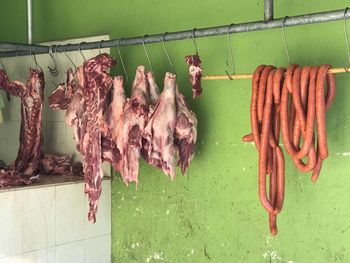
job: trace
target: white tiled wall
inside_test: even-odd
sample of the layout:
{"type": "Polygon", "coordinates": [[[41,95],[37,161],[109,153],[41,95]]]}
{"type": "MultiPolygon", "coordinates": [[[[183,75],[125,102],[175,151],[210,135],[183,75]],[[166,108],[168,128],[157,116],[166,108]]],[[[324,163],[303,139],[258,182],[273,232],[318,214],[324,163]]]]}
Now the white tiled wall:
{"type": "Polygon", "coordinates": [[[84,182],[69,184],[31,188],[20,188],[16,190],[0,192],[0,263],[77,263],[81,262],[102,263],[111,263],[111,185],[109,179],[104,179],[102,185],[103,189],[99,204],[96,224],[88,223],[87,216],[88,204],[87,197],[84,198],[84,182]]]}

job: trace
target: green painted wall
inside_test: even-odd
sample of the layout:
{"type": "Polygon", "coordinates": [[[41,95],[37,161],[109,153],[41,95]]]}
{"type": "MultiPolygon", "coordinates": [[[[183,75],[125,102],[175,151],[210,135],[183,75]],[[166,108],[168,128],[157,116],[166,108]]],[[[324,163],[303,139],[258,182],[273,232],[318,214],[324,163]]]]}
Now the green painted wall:
{"type": "MultiPolygon", "coordinates": [[[[350,175],[350,119],[349,115],[350,75],[337,75],[337,99],[327,118],[329,137],[330,157],[324,164],[320,179],[316,185],[311,183],[309,174],[300,174],[291,164],[290,158],[286,156],[286,196],[284,210],[278,218],[279,233],[277,237],[271,237],[268,230],[267,215],[259,203],[257,192],[257,153],[253,144],[241,143],[241,136],[249,131],[249,116],[250,80],[203,82],[203,96],[198,100],[188,99],[199,120],[199,135],[195,158],[186,177],[179,176],[173,183],[160,172],[145,165],[142,166],[138,191],[132,186],[126,187],[117,175],[113,182],[113,220],[112,227],[113,239],[112,252],[113,262],[326,262],[350,262],[350,175]]],[[[64,0],[56,1],[34,0],[34,18],[35,42],[108,33],[112,38],[157,33],[263,19],[263,0],[236,1],[212,0],[190,1],[186,0],[168,1],[143,0],[95,1],[91,0],[79,1],[64,0]]],[[[347,66],[345,43],[342,21],[286,29],[291,58],[293,63],[308,64],[330,63],[335,66],[347,66]]],[[[239,34],[231,37],[237,72],[242,73],[252,72],[260,63],[286,66],[287,62],[280,30],[239,34]]],[[[12,0],[2,0],[0,41],[25,41],[25,1],[14,4],[12,0]]],[[[206,74],[224,74],[228,57],[226,36],[196,40],[206,74]]],[[[350,2],[345,0],[307,0],[275,1],[275,17],[344,8],[350,2]]],[[[191,40],[167,43],[168,51],[173,58],[177,69],[179,86],[189,98],[190,92],[186,67],[182,57],[193,52],[194,48],[191,40]]],[[[170,69],[160,43],[148,46],[154,70],[160,86],[165,71],[170,69]]],[[[136,66],[147,62],[142,46],[122,48],[129,76],[133,76],[136,66]]],[[[117,56],[117,51],[113,48],[112,53],[117,56]]],[[[120,65],[116,71],[122,72],[120,65]]]]}

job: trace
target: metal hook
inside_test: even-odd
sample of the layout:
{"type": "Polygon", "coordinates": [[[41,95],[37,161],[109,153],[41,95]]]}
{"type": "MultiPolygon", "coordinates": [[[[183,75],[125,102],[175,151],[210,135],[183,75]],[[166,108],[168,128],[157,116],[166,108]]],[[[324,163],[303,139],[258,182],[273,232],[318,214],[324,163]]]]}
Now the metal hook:
{"type": "Polygon", "coordinates": [[[167,51],[165,44],[165,35],[169,32],[165,32],[162,37],[162,43],[165,53],[170,64],[172,68],[173,72],[174,74],[175,72],[175,68],[167,51]]]}
{"type": "Polygon", "coordinates": [[[30,52],[30,57],[31,55],[33,59],[35,64],[36,69],[38,69],[38,68],[42,71],[43,71],[40,65],[37,61],[37,60],[34,52],[33,55],[31,51],[30,52]]]}
{"type": "Polygon", "coordinates": [[[54,63],[54,68],[51,68],[49,65],[48,68],[49,70],[51,75],[53,76],[57,76],[59,72],[58,73],[57,63],[55,58],[53,54],[53,48],[56,46],[50,46],[49,49],[49,54],[51,58],[54,63]]]}
{"type": "Polygon", "coordinates": [[[82,56],[84,60],[85,62],[86,60],[86,59],[84,55],[81,50],[81,44],[85,43],[87,42],[81,42],[78,46],[78,50],[82,56]]]}
{"type": "Polygon", "coordinates": [[[350,7],[346,7],[344,11],[344,27],[345,37],[347,49],[348,54],[349,68],[350,66],[350,53],[349,40],[347,30],[347,28],[346,15],[349,8],[350,7]]]}
{"type": "Polygon", "coordinates": [[[143,46],[147,59],[148,60],[151,71],[153,71],[152,65],[149,57],[148,52],[145,45],[145,40],[144,40],[147,35],[144,35],[143,37],[142,44],[143,42],[143,46]]]}
{"type": "Polygon", "coordinates": [[[287,16],[285,16],[282,22],[282,33],[285,47],[286,51],[286,53],[288,60],[289,64],[291,64],[291,63],[288,47],[287,42],[286,40],[284,28],[286,19],[289,17],[287,16]]]}
{"type": "Polygon", "coordinates": [[[117,49],[118,47],[118,52],[119,56],[122,66],[126,79],[126,83],[128,81],[128,77],[125,66],[121,53],[120,48],[120,43],[123,38],[121,38],[120,40],[119,38],[118,45],[117,49]]]}
{"type": "Polygon", "coordinates": [[[64,51],[63,51],[66,56],[72,64],[74,67],[76,72],[77,67],[73,61],[68,55],[66,52],[66,47],[69,45],[71,44],[69,44],[64,47],[64,51]]]}
{"type": "Polygon", "coordinates": [[[1,66],[6,73],[6,69],[1,58],[0,57],[0,62],[1,66]]]}
{"type": "Polygon", "coordinates": [[[53,55],[54,55],[56,59],[57,67],[58,72],[62,71],[61,70],[60,64],[58,58],[58,51],[57,53],[58,47],[62,46],[60,45],[59,44],[55,46],[55,50],[53,51],[53,55]]]}
{"type": "Polygon", "coordinates": [[[198,55],[198,48],[195,38],[195,34],[196,28],[194,28],[192,32],[194,46],[195,46],[196,55],[198,55]]]}
{"type": "MultiPolygon", "coordinates": [[[[232,75],[236,74],[235,73],[235,66],[232,52],[231,43],[229,35],[229,31],[233,24],[230,24],[230,25],[227,30],[226,35],[227,39],[227,43],[230,55],[230,58],[232,66],[233,71],[232,75]]],[[[230,80],[234,80],[233,79],[230,74],[229,74],[227,70],[225,70],[225,71],[227,75],[230,80]]]]}
{"type": "Polygon", "coordinates": [[[101,46],[104,41],[105,40],[101,40],[99,44],[99,53],[101,56],[101,46]]]}
{"type": "MultiPolygon", "coordinates": [[[[21,64],[22,63],[19,63],[19,67],[21,71],[21,72],[24,77],[24,79],[26,75],[24,70],[21,64]]],[[[19,58],[19,48],[17,48],[16,55],[17,58],[19,58]]]]}

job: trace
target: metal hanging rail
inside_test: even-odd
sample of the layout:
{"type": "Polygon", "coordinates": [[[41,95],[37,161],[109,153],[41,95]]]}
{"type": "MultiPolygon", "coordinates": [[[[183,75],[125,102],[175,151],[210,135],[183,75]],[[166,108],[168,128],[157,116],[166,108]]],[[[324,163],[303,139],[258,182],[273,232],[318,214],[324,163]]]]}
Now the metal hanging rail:
{"type": "MultiPolygon", "coordinates": [[[[255,31],[260,30],[265,30],[282,27],[284,17],[267,21],[259,21],[236,24],[206,28],[203,28],[180,31],[164,34],[158,34],[127,38],[108,40],[101,42],[93,42],[77,44],[58,45],[53,52],[75,51],[79,51],[79,44],[81,50],[85,50],[123,46],[136,45],[152,43],[156,43],[164,41],[170,41],[187,39],[203,37],[238,33],[255,31]]],[[[337,10],[315,13],[289,17],[285,20],[284,27],[333,21],[350,18],[350,12],[344,12],[344,8],[340,10],[337,10]]],[[[0,43],[0,48],[6,48],[13,51],[0,52],[0,57],[9,57],[34,54],[42,54],[49,53],[49,46],[8,43],[0,43]]],[[[272,15],[272,5],[266,5],[271,9],[265,8],[265,17],[267,16],[266,9],[272,15]]]]}

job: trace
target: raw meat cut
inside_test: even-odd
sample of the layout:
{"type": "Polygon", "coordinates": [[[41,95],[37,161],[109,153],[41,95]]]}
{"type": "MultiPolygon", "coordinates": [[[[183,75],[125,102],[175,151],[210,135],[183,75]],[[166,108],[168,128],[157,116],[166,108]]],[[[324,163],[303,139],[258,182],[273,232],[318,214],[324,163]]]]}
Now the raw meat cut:
{"type": "Polygon", "coordinates": [[[176,103],[175,99],[176,91],[176,75],[167,72],[164,81],[164,88],[154,108],[154,110],[150,116],[143,135],[143,155],[148,163],[154,166],[161,168],[164,172],[166,174],[170,176],[172,180],[175,179],[175,157],[176,149],[174,143],[174,133],[177,115],[176,110],[176,103]]]}
{"type": "Polygon", "coordinates": [[[112,85],[113,81],[112,77],[105,71],[112,67],[116,62],[109,54],[101,54],[89,60],[84,63],[84,75],[85,83],[83,91],[83,96],[85,100],[86,112],[86,132],[81,134],[82,138],[81,146],[83,150],[84,154],[83,168],[85,179],[85,193],[87,193],[89,198],[89,205],[88,220],[95,224],[98,202],[101,192],[101,184],[103,176],[103,172],[101,168],[101,153],[101,134],[100,125],[104,109],[105,103],[109,90],[112,85]]]}
{"type": "Polygon", "coordinates": [[[39,167],[41,174],[52,175],[66,175],[71,174],[71,163],[70,165],[71,156],[62,156],[51,154],[42,154],[41,158],[39,162],[39,167]]]}
{"type": "Polygon", "coordinates": [[[42,116],[44,85],[44,75],[42,71],[35,69],[30,69],[29,79],[26,85],[19,81],[9,81],[9,80],[4,70],[0,70],[0,86],[14,96],[20,97],[21,101],[21,116],[20,139],[20,145],[16,159],[12,165],[12,170],[13,170],[25,176],[32,176],[38,173],[38,163],[40,159],[41,151],[42,134],[41,136],[42,128],[41,124],[42,116]]]}
{"type": "Polygon", "coordinates": [[[122,135],[123,131],[123,112],[124,106],[126,102],[126,97],[123,85],[123,76],[118,76],[114,78],[113,87],[114,85],[113,98],[112,103],[108,107],[106,111],[103,116],[101,125],[102,139],[102,156],[103,160],[110,162],[115,170],[120,171],[122,167],[123,156],[124,152],[124,148],[122,135]]]}
{"type": "Polygon", "coordinates": [[[202,92],[201,84],[202,70],[201,65],[201,61],[198,54],[194,55],[190,55],[185,57],[185,60],[189,67],[190,80],[192,87],[193,98],[196,98],[200,96],[202,92]]]}
{"type": "Polygon", "coordinates": [[[121,174],[125,183],[134,182],[138,182],[140,150],[142,146],[142,135],[147,121],[150,101],[149,94],[149,84],[144,70],[144,66],[138,66],[133,84],[132,94],[130,99],[126,103],[124,109],[124,121],[123,134],[125,149],[123,157],[123,167],[121,174]]]}
{"type": "Polygon", "coordinates": [[[28,185],[32,182],[30,178],[25,177],[21,176],[21,174],[15,171],[11,170],[0,169],[0,187],[18,186],[21,185],[28,185]]]}
{"type": "Polygon", "coordinates": [[[150,71],[146,73],[147,77],[147,80],[149,84],[150,98],[150,104],[153,105],[158,101],[159,95],[159,89],[155,81],[154,77],[153,72],[150,71]]]}
{"type": "Polygon", "coordinates": [[[79,66],[74,75],[74,86],[71,82],[67,82],[67,90],[71,86],[74,94],[73,94],[71,102],[68,106],[66,112],[66,117],[65,119],[67,124],[71,127],[73,127],[74,135],[76,143],[76,149],[84,156],[84,150],[82,146],[82,141],[83,135],[86,131],[86,122],[87,120],[86,115],[86,111],[85,100],[83,92],[85,83],[84,76],[84,71],[83,66],[79,66]]]}
{"type": "Polygon", "coordinates": [[[180,92],[178,87],[176,85],[176,97],[177,119],[175,129],[175,143],[178,149],[179,159],[177,164],[180,165],[182,174],[184,175],[188,166],[190,162],[193,158],[195,150],[195,145],[197,138],[197,119],[195,113],[191,111],[184,95],[180,92]]]}
{"type": "Polygon", "coordinates": [[[56,110],[60,109],[62,110],[66,110],[71,102],[73,95],[74,77],[73,72],[71,68],[69,68],[67,72],[66,88],[64,84],[64,83],[59,84],[58,86],[49,97],[49,105],[52,109],[56,110]]]}

